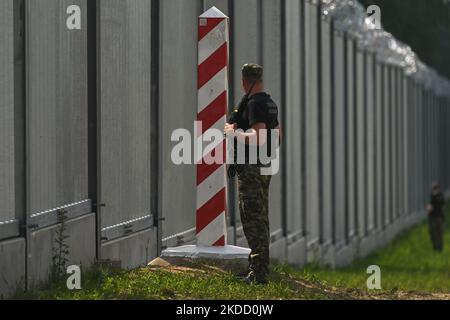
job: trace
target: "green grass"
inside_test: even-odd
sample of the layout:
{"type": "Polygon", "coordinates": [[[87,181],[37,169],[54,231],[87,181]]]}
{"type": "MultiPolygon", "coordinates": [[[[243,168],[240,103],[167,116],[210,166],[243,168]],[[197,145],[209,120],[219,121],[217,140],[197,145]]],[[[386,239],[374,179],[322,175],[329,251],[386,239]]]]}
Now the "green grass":
{"type": "Polygon", "coordinates": [[[324,268],[309,266],[305,268],[306,272],[333,285],[363,289],[366,288],[366,281],[368,276],[365,271],[369,265],[378,265],[381,269],[381,279],[382,289],[386,291],[398,290],[409,291],[432,292],[450,293],[450,219],[446,218],[445,247],[443,253],[433,252],[428,232],[428,225],[425,221],[400,236],[389,245],[366,258],[354,262],[351,266],[334,271],[324,268]]]}
{"type": "MultiPolygon", "coordinates": [[[[268,286],[256,285],[247,285],[230,273],[221,271],[210,271],[204,272],[199,270],[176,273],[163,270],[154,270],[142,269],[131,271],[115,271],[101,270],[89,273],[84,281],[82,290],[72,292],[66,289],[63,283],[58,284],[29,293],[17,295],[17,299],[139,299],[225,299],[229,300],[238,299],[323,299],[328,298],[319,290],[304,288],[295,284],[281,268],[275,268],[274,273],[280,278],[273,281],[268,286]]],[[[202,268],[199,264],[198,269],[202,268]]]]}
{"type": "Polygon", "coordinates": [[[16,298],[21,299],[224,299],[391,299],[406,299],[427,297],[426,293],[450,294],[450,222],[447,218],[445,241],[446,245],[444,253],[436,253],[432,251],[426,222],[422,223],[398,237],[393,243],[366,258],[354,262],[351,266],[334,270],[328,268],[313,266],[297,269],[284,265],[275,266],[272,271],[270,284],[266,285],[247,285],[230,273],[202,262],[181,270],[163,269],[141,269],[130,271],[117,271],[100,269],[83,274],[81,291],[67,291],[64,281],[54,283],[33,292],[17,294],[16,298]],[[366,282],[368,275],[365,271],[369,265],[378,265],[381,269],[382,291],[367,291],[366,282]]]}

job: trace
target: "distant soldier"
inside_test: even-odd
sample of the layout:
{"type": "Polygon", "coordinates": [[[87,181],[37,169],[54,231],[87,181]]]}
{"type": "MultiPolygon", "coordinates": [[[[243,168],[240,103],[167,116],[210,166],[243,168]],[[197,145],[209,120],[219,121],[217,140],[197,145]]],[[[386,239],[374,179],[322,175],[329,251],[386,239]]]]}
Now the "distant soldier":
{"type": "MultiPolygon", "coordinates": [[[[246,94],[237,108],[232,113],[224,130],[225,135],[233,137],[236,143],[245,145],[245,163],[230,166],[232,177],[237,171],[238,179],[239,206],[242,225],[251,251],[249,258],[249,267],[246,283],[253,283],[266,284],[269,271],[269,248],[270,240],[269,217],[269,188],[271,175],[261,175],[261,168],[266,166],[259,162],[252,163],[249,157],[250,153],[256,150],[256,154],[265,143],[269,145],[273,143],[269,130],[279,129],[278,114],[278,108],[269,95],[263,91],[263,68],[256,64],[245,64],[242,70],[242,86],[246,94]],[[235,129],[243,129],[238,131],[235,129]]],[[[235,153],[235,163],[238,158],[235,153]]],[[[271,150],[270,145],[266,150],[271,150]]]]}
{"type": "Polygon", "coordinates": [[[434,250],[441,252],[443,249],[444,220],[445,216],[444,211],[445,199],[439,185],[436,182],[432,187],[432,192],[430,198],[430,202],[427,207],[429,222],[429,227],[430,235],[434,250]]]}

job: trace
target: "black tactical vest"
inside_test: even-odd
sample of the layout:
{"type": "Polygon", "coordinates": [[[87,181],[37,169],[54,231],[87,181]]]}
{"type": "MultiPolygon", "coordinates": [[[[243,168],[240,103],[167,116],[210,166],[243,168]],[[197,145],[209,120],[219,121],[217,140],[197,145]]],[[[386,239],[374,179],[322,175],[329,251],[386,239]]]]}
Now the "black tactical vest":
{"type": "MultiPolygon", "coordinates": [[[[269,130],[275,129],[279,125],[278,116],[278,107],[267,93],[262,92],[252,95],[250,98],[244,97],[239,105],[231,114],[229,118],[228,123],[232,124],[236,123],[238,129],[241,129],[245,132],[251,128],[249,114],[248,105],[252,103],[253,107],[256,103],[261,115],[261,122],[264,122],[268,131],[267,144],[268,156],[271,158],[277,156],[270,153],[272,144],[271,137],[269,130]]],[[[246,155],[246,161],[248,161],[248,156],[252,147],[245,145],[246,155]]],[[[237,159],[237,142],[235,138],[235,144],[234,148],[235,156],[235,164],[237,159]]],[[[259,158],[259,147],[257,153],[259,158]]]]}

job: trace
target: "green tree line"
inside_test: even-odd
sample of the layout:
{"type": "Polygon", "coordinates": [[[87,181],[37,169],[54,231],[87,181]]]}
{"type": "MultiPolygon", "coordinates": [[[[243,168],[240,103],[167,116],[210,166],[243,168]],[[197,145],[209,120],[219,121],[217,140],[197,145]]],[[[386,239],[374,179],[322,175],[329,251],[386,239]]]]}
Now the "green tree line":
{"type": "Polygon", "coordinates": [[[359,0],[366,7],[374,4],[379,6],[381,10],[381,19],[385,30],[393,34],[396,38],[410,46],[414,50],[421,60],[438,71],[438,73],[450,79],[450,0],[359,0]]]}

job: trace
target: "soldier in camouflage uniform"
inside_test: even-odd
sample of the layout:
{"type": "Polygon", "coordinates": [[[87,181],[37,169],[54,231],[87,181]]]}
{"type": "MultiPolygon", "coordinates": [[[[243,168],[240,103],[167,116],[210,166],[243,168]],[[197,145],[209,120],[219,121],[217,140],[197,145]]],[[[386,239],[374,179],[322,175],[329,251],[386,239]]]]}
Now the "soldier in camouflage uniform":
{"type": "Polygon", "coordinates": [[[258,135],[260,129],[279,129],[278,116],[278,108],[269,95],[263,91],[263,70],[261,66],[254,64],[245,64],[242,70],[242,83],[244,90],[247,94],[243,99],[239,107],[235,109],[225,127],[225,135],[234,137],[236,142],[245,144],[245,162],[237,164],[231,167],[238,175],[239,206],[242,225],[251,251],[249,258],[249,271],[246,279],[247,283],[256,282],[262,284],[267,283],[267,277],[269,273],[269,248],[270,240],[269,217],[269,190],[271,175],[261,175],[261,167],[267,167],[258,160],[255,164],[249,160],[249,152],[255,152],[259,154],[259,148],[267,142],[269,151],[272,143],[270,133],[263,138],[258,137],[256,146],[251,145],[248,138],[252,135],[258,135]],[[235,131],[242,128],[243,132],[235,131]]]}
{"type": "Polygon", "coordinates": [[[260,166],[256,165],[238,165],[237,169],[238,173],[239,208],[242,226],[250,248],[252,249],[249,259],[249,273],[246,279],[250,281],[256,280],[259,284],[267,282],[267,276],[269,272],[269,253],[270,235],[268,210],[269,202],[269,188],[271,179],[270,175],[265,176],[261,175],[260,166]]]}

